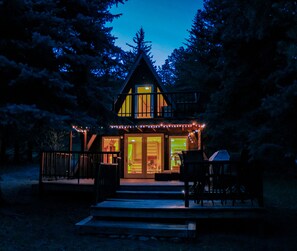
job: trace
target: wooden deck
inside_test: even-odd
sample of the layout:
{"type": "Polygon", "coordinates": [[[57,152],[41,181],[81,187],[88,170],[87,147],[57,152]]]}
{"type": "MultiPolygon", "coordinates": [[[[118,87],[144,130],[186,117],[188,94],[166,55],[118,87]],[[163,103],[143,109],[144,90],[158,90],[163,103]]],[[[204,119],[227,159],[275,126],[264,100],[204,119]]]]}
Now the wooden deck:
{"type": "Polygon", "coordinates": [[[100,217],[116,217],[118,216],[122,218],[147,218],[152,217],[162,219],[179,219],[194,220],[206,218],[240,218],[258,216],[258,213],[264,212],[263,208],[260,208],[256,202],[252,203],[249,201],[242,202],[238,201],[234,206],[231,202],[222,205],[220,201],[206,201],[203,206],[201,204],[193,203],[195,202],[190,200],[189,207],[185,207],[183,200],[157,200],[151,199],[147,200],[139,199],[109,199],[91,207],[91,212],[93,216],[100,217]]]}
{"type": "MultiPolygon", "coordinates": [[[[94,179],[52,179],[50,180],[43,180],[42,184],[41,184],[43,192],[57,191],[74,192],[94,192],[94,179]]],[[[153,179],[120,179],[120,185],[122,188],[129,187],[133,187],[135,188],[140,186],[156,188],[160,186],[163,187],[171,187],[177,186],[182,188],[185,183],[178,181],[156,181],[153,179]]]]}
{"type": "MultiPolygon", "coordinates": [[[[203,205],[196,203],[192,200],[189,201],[189,207],[185,207],[184,194],[184,182],[176,181],[156,181],[153,179],[120,179],[120,186],[115,195],[101,202],[90,205],[90,215],[75,224],[77,231],[82,234],[107,234],[152,236],[165,237],[196,238],[197,234],[197,227],[199,227],[199,220],[208,219],[253,219],[261,218],[265,212],[265,208],[259,207],[257,201],[248,200],[242,201],[227,201],[223,203],[219,200],[204,200],[203,205]]],[[[44,191],[51,191],[59,194],[63,191],[76,193],[83,192],[92,196],[94,195],[94,179],[62,179],[60,180],[51,180],[43,181],[42,186],[44,191]]]]}
{"type": "Polygon", "coordinates": [[[131,179],[123,179],[119,190],[115,196],[99,203],[92,205],[90,209],[90,216],[77,223],[76,227],[81,234],[125,234],[167,237],[196,238],[198,221],[204,219],[248,219],[261,217],[265,211],[263,208],[259,207],[256,201],[247,200],[243,202],[237,200],[233,205],[233,201],[227,201],[226,205],[218,201],[204,201],[203,205],[190,200],[189,207],[185,207],[183,190],[184,186],[184,182],[174,181],[162,181],[131,179]]]}

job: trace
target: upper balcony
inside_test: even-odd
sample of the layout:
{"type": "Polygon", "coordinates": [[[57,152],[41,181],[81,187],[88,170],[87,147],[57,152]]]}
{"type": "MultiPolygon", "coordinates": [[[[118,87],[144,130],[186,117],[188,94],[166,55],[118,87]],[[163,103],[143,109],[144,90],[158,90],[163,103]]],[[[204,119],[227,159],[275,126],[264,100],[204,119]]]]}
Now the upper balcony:
{"type": "Polygon", "coordinates": [[[205,96],[200,92],[160,92],[158,89],[158,92],[142,93],[131,93],[133,92],[119,94],[117,100],[114,104],[113,109],[117,113],[119,117],[125,117],[133,120],[138,119],[158,119],[162,118],[171,119],[191,119],[196,118],[203,110],[205,102],[204,103],[205,96]]]}

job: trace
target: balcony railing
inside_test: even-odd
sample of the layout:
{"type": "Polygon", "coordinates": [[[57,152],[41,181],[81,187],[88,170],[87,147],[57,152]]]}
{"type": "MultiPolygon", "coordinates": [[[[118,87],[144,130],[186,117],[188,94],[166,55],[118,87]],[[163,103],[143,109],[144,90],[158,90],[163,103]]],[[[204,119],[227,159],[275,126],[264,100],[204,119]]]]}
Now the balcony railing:
{"type": "Polygon", "coordinates": [[[203,98],[201,92],[155,92],[153,93],[125,93],[118,95],[118,99],[114,104],[114,110],[118,112],[118,116],[122,117],[126,117],[134,119],[162,118],[192,118],[194,117],[203,110],[203,98]]]}

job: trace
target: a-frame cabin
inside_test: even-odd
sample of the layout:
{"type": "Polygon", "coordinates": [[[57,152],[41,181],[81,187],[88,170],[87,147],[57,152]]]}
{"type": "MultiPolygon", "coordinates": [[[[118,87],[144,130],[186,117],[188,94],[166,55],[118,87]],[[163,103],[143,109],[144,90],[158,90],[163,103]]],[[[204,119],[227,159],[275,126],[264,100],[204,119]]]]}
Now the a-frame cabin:
{"type": "Polygon", "coordinates": [[[137,57],[135,62],[123,84],[122,90],[115,102],[113,108],[118,117],[124,121],[119,124],[109,124],[113,132],[108,135],[101,136],[101,151],[120,151],[122,156],[121,160],[122,174],[122,178],[154,178],[156,173],[178,173],[181,162],[178,155],[182,150],[197,149],[202,149],[201,135],[204,125],[198,122],[198,118],[202,108],[201,101],[201,93],[193,91],[191,92],[167,92],[149,58],[141,51],[137,57]]]}

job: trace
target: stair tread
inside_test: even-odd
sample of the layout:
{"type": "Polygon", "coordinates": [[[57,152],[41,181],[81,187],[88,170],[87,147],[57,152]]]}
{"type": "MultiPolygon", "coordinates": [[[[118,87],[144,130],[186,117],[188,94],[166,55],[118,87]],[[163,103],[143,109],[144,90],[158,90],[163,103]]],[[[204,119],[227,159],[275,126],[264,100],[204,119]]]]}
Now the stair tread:
{"type": "Polygon", "coordinates": [[[142,221],[124,220],[126,221],[121,220],[117,221],[118,220],[104,220],[95,218],[95,217],[90,216],[85,219],[81,221],[76,224],[77,226],[81,226],[85,225],[102,227],[105,226],[114,227],[116,228],[120,227],[135,228],[156,229],[156,228],[161,229],[183,230],[193,230],[195,229],[195,225],[193,222],[189,223],[183,223],[161,222],[154,222],[142,221]]]}
{"type": "Polygon", "coordinates": [[[196,223],[194,222],[183,223],[165,222],[156,222],[125,220],[104,220],[90,216],[75,224],[76,226],[81,232],[86,233],[94,232],[98,233],[109,234],[125,234],[146,235],[169,236],[190,237],[194,237],[196,230],[196,223]]]}
{"type": "Polygon", "coordinates": [[[145,190],[141,191],[143,190],[138,191],[124,190],[118,190],[117,193],[123,193],[138,194],[144,193],[159,194],[183,194],[182,191],[147,191],[145,190]]]}
{"type": "Polygon", "coordinates": [[[163,201],[152,199],[153,200],[139,199],[122,199],[112,198],[104,201],[96,204],[97,205],[90,207],[93,208],[111,208],[116,209],[114,208],[122,209],[126,208],[131,209],[161,209],[176,208],[174,209],[180,208],[184,208],[184,204],[183,200],[161,200],[163,201]]]}

